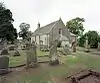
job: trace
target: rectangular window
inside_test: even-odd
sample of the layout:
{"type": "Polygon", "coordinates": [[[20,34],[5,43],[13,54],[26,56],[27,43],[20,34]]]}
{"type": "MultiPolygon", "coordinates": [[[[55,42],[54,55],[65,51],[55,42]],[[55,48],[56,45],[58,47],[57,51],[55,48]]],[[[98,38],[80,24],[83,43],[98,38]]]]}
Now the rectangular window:
{"type": "Polygon", "coordinates": [[[62,34],[62,30],[60,28],[59,30],[59,34],[62,34]]]}

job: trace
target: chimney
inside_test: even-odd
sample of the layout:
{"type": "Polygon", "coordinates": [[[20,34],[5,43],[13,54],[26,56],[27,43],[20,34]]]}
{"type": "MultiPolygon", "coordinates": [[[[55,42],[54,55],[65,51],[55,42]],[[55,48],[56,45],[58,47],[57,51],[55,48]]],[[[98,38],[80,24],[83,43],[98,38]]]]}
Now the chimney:
{"type": "Polygon", "coordinates": [[[40,28],[40,23],[38,21],[37,28],[40,28]]]}

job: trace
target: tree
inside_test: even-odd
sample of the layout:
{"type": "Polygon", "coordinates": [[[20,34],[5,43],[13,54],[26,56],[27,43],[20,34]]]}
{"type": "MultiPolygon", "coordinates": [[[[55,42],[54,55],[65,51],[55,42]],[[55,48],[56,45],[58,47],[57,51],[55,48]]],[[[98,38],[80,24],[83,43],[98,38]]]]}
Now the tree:
{"type": "Polygon", "coordinates": [[[82,35],[78,40],[78,44],[80,47],[84,47],[85,39],[85,35],[82,35]]]}
{"type": "Polygon", "coordinates": [[[89,44],[91,48],[97,48],[98,44],[99,40],[100,42],[100,37],[97,32],[98,31],[88,31],[88,32],[84,34],[84,35],[79,38],[79,46],[84,46],[85,42],[86,36],[88,37],[88,44],[89,44]]]}
{"type": "Polygon", "coordinates": [[[20,27],[19,37],[22,37],[24,39],[28,39],[31,34],[30,30],[29,32],[30,25],[25,23],[21,23],[19,27],[20,27]]]}
{"type": "Polygon", "coordinates": [[[17,31],[14,27],[12,23],[13,23],[14,19],[13,21],[12,14],[12,12],[8,9],[6,9],[3,3],[0,3],[0,37],[3,41],[5,39],[9,41],[15,41],[13,40],[17,39],[17,31]]]}
{"type": "Polygon", "coordinates": [[[81,18],[77,17],[73,19],[68,21],[66,24],[67,29],[68,28],[70,32],[78,36],[84,35],[83,34],[84,31],[83,22],[85,22],[84,18],[81,18]]]}
{"type": "Polygon", "coordinates": [[[100,35],[98,33],[98,41],[100,44],[100,35]]]}
{"type": "Polygon", "coordinates": [[[98,35],[97,31],[87,31],[89,32],[85,34],[89,37],[88,38],[89,44],[91,48],[97,48],[98,44],[98,35]]]}

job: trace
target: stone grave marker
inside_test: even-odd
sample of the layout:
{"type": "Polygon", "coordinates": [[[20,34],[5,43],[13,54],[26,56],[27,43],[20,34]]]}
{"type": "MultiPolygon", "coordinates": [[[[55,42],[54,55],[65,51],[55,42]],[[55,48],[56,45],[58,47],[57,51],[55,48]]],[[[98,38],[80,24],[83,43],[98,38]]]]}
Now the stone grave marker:
{"type": "Polygon", "coordinates": [[[100,51],[100,43],[98,43],[98,51],[100,51]]]}
{"type": "Polygon", "coordinates": [[[20,54],[18,50],[18,43],[16,39],[15,41],[15,51],[14,56],[20,56],[20,54]]]}
{"type": "Polygon", "coordinates": [[[59,64],[58,56],[57,51],[57,40],[56,40],[51,44],[50,48],[50,52],[49,56],[50,60],[50,64],[53,65],[59,64]]]}
{"type": "Polygon", "coordinates": [[[90,52],[89,47],[88,41],[88,37],[86,35],[85,47],[85,52],[90,52]]]}
{"type": "Polygon", "coordinates": [[[15,46],[14,45],[10,45],[12,46],[9,46],[9,51],[14,51],[15,46]]]}
{"type": "Polygon", "coordinates": [[[74,40],[72,43],[72,48],[73,52],[76,52],[76,42],[74,40]]]}
{"type": "Polygon", "coordinates": [[[3,74],[9,73],[8,72],[9,60],[10,59],[6,56],[0,56],[0,75],[3,74]]]}
{"type": "Polygon", "coordinates": [[[33,68],[37,66],[37,58],[36,47],[35,42],[29,43],[29,41],[26,45],[26,49],[27,59],[26,66],[27,68],[32,67],[33,68]]]}
{"type": "Polygon", "coordinates": [[[1,43],[2,45],[1,55],[8,55],[9,54],[8,51],[7,44],[7,40],[6,39],[1,41],[3,42],[1,43]]]}
{"type": "Polygon", "coordinates": [[[63,54],[67,55],[70,54],[71,54],[71,50],[69,45],[67,43],[63,48],[63,54]]]}

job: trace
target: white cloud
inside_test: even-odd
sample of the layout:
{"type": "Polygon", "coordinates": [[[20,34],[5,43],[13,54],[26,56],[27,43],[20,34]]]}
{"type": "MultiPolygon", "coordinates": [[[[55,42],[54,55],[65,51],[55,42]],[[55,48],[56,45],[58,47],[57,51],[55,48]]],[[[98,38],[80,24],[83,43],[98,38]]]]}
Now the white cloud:
{"type": "Polygon", "coordinates": [[[37,27],[38,20],[42,26],[51,22],[59,19],[60,16],[64,22],[65,23],[69,20],[78,16],[81,17],[85,18],[85,21],[84,26],[87,32],[87,30],[95,30],[100,31],[100,27],[99,29],[100,23],[100,1],[98,0],[2,0],[5,4],[7,7],[8,8],[12,11],[14,20],[16,21],[14,21],[14,25],[19,31],[19,26],[21,22],[25,22],[30,24],[31,26],[31,30],[34,31],[37,27]]]}

